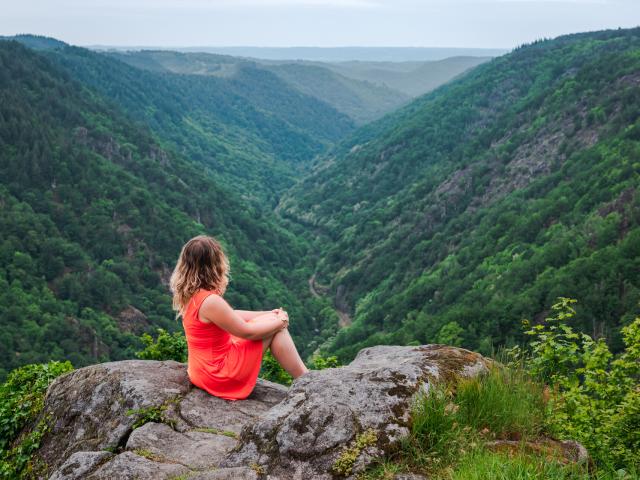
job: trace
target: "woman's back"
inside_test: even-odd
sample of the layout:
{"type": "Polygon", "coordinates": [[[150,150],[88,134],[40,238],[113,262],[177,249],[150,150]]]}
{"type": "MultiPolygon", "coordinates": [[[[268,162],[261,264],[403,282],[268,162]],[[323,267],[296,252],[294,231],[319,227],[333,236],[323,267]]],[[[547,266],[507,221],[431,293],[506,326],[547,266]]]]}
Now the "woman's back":
{"type": "Polygon", "coordinates": [[[192,383],[213,395],[230,400],[246,398],[254,388],[260,368],[263,351],[263,344],[261,340],[248,340],[233,336],[215,324],[202,322],[199,318],[200,306],[209,295],[220,295],[217,291],[200,289],[191,298],[184,313],[182,321],[188,346],[188,374],[192,383]]]}

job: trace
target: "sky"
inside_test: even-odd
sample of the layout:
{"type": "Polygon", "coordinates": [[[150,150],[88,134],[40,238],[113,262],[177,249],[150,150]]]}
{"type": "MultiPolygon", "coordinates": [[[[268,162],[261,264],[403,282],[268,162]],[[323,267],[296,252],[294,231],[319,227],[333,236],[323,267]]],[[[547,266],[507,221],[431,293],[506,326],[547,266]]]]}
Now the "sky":
{"type": "Polygon", "coordinates": [[[640,25],[640,0],[109,0],[0,0],[0,35],[28,33],[50,36],[77,45],[185,47],[192,46],[382,46],[511,48],[537,39],[554,37],[561,34],[640,25]]]}

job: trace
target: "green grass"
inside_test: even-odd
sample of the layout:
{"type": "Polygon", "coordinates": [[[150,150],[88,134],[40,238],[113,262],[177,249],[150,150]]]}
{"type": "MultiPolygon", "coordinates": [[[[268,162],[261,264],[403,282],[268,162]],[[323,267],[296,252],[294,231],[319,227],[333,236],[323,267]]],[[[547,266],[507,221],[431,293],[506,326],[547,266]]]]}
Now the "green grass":
{"type": "Polygon", "coordinates": [[[636,479],[635,475],[622,472],[590,471],[583,465],[564,465],[559,459],[524,448],[517,449],[510,454],[490,451],[485,445],[495,439],[534,441],[546,435],[545,427],[547,420],[546,392],[542,384],[531,379],[522,368],[494,367],[486,374],[473,379],[460,379],[454,384],[447,385],[441,384],[431,385],[428,392],[418,395],[412,407],[410,435],[403,439],[399,449],[358,477],[364,479],[392,479],[396,473],[420,473],[432,479],[453,480],[496,479],[512,480],[557,479],[636,479]]]}
{"type": "Polygon", "coordinates": [[[544,428],[545,413],[544,388],[541,384],[530,379],[524,371],[518,369],[494,368],[489,374],[483,377],[461,380],[457,387],[455,403],[458,407],[455,417],[460,424],[467,425],[477,430],[489,430],[487,434],[499,438],[518,439],[522,437],[532,437],[541,434],[544,428]]]}
{"type": "Polygon", "coordinates": [[[411,435],[404,442],[402,448],[415,466],[426,471],[436,470],[454,462],[462,450],[479,446],[485,440],[498,438],[505,439],[516,439],[539,436],[543,430],[545,411],[543,387],[529,379],[523,371],[503,368],[493,368],[488,374],[472,379],[462,379],[454,386],[432,385],[427,393],[419,396],[413,406],[411,435]]]}
{"type": "Polygon", "coordinates": [[[488,479],[497,480],[566,480],[590,479],[589,475],[585,467],[573,465],[563,465],[559,462],[540,457],[523,454],[519,454],[512,456],[480,450],[476,450],[464,456],[453,472],[447,477],[451,480],[484,480],[488,479]]]}

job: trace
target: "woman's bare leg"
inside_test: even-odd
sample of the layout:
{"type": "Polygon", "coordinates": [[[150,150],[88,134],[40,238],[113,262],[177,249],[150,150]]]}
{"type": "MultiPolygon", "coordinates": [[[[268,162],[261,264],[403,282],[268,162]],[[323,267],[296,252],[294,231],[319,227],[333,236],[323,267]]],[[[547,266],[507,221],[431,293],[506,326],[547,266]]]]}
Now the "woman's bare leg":
{"type": "Polygon", "coordinates": [[[267,348],[271,348],[271,352],[275,358],[280,364],[293,378],[297,378],[308,371],[299,355],[292,338],[287,328],[284,328],[270,337],[263,339],[263,352],[266,352],[267,348]]]}

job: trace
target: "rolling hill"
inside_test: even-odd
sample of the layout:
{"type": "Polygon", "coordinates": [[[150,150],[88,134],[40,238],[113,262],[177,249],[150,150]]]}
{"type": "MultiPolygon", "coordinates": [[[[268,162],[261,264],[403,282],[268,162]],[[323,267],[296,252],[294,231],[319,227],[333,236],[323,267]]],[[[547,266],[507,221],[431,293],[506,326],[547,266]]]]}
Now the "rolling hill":
{"type": "Polygon", "coordinates": [[[275,75],[286,83],[288,87],[330,105],[338,111],[348,116],[359,125],[378,118],[408,101],[410,97],[398,91],[366,81],[351,79],[331,70],[322,64],[308,64],[300,62],[268,63],[257,60],[205,53],[185,53],[162,50],[142,50],[122,52],[112,51],[106,52],[111,56],[136,67],[158,72],[162,71],[183,74],[213,76],[230,79],[237,77],[245,69],[260,69],[275,75]]]}
{"type": "Polygon", "coordinates": [[[230,79],[239,75],[245,68],[264,69],[276,75],[289,86],[306,95],[316,98],[348,116],[359,125],[375,120],[405,104],[412,98],[434,89],[479,64],[488,61],[491,57],[455,57],[425,62],[374,62],[352,61],[326,63],[301,60],[278,61],[259,59],[242,58],[198,52],[179,52],[163,50],[148,50],[120,51],[110,50],[105,53],[135,67],[158,72],[170,72],[183,74],[213,76],[230,79]]]}

